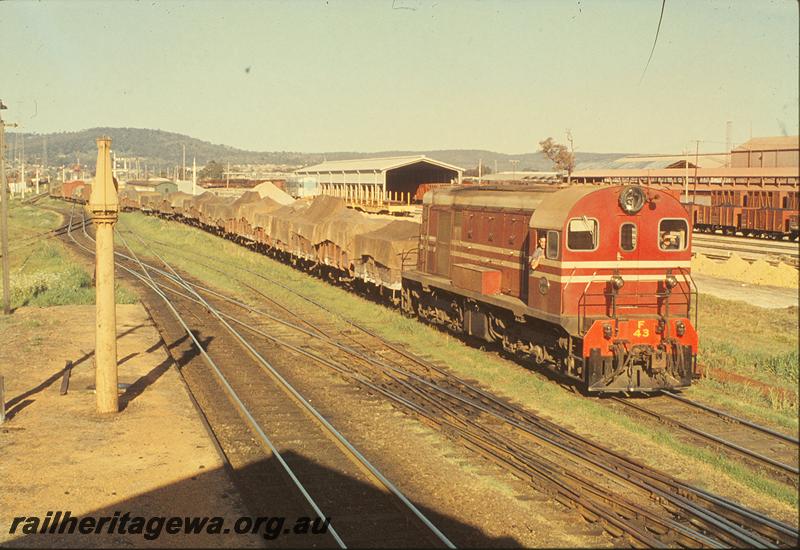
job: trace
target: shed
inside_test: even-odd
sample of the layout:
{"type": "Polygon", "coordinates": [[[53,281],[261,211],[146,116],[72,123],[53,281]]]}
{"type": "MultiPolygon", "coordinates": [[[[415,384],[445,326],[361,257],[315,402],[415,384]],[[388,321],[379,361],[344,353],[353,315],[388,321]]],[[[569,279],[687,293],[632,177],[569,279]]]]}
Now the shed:
{"type": "Polygon", "coordinates": [[[126,187],[141,192],[156,192],[162,194],[173,193],[178,191],[178,187],[177,184],[169,180],[161,178],[152,178],[144,181],[131,180],[127,182],[126,187]]]}
{"type": "Polygon", "coordinates": [[[800,165],[800,138],[796,136],[775,136],[773,137],[761,137],[753,138],[735,148],[731,153],[731,167],[745,167],[768,168],[796,167],[800,165]]]}
{"type": "Polygon", "coordinates": [[[297,170],[296,175],[316,178],[322,194],[332,194],[344,197],[353,197],[366,196],[384,200],[400,194],[414,196],[421,185],[434,183],[439,184],[461,183],[464,169],[422,155],[328,161],[297,170]]]}

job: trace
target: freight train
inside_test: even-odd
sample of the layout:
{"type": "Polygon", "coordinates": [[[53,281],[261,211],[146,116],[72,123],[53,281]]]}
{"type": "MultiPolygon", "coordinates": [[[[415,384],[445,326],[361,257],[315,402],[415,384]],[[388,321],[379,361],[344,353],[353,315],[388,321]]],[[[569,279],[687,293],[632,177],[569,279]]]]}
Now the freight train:
{"type": "MultiPolygon", "coordinates": [[[[496,344],[525,363],[540,365],[590,393],[648,392],[689,386],[695,373],[698,339],[696,328],[696,289],[690,275],[691,219],[677,199],[669,193],[639,186],[546,185],[538,186],[451,186],[432,190],[424,195],[421,223],[372,217],[347,208],[341,199],[324,196],[283,205],[251,191],[236,199],[224,199],[207,192],[194,197],[180,192],[164,196],[122,190],[119,201],[123,210],[139,210],[197,226],[341,285],[379,296],[408,314],[473,340],[496,344]]],[[[63,198],[85,203],[87,186],[66,188],[63,198]]]]}
{"type": "Polygon", "coordinates": [[[703,232],[714,232],[719,231],[727,235],[740,235],[754,237],[761,237],[780,240],[786,238],[796,240],[800,234],[800,218],[798,211],[800,201],[798,191],[775,191],[734,189],[712,191],[709,205],[692,204],[692,212],[695,230],[703,232]]]}

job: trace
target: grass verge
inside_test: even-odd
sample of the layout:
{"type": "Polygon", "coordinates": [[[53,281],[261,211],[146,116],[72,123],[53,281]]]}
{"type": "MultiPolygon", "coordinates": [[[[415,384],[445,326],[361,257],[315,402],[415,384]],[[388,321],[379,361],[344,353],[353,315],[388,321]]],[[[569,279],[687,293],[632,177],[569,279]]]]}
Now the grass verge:
{"type": "MultiPolygon", "coordinates": [[[[48,238],[47,231],[63,224],[61,217],[54,212],[35,206],[9,202],[10,298],[12,308],[26,306],[43,307],[74,304],[95,304],[95,291],[91,275],[76,259],[63,243],[54,238],[48,238]]],[[[116,303],[127,304],[135,303],[139,300],[132,291],[118,284],[116,290],[116,303]]]]}

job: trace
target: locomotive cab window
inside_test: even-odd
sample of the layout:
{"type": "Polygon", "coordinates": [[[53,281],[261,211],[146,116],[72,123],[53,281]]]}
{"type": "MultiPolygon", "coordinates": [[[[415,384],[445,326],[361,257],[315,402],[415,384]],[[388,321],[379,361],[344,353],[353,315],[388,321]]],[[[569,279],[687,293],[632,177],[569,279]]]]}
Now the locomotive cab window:
{"type": "Polygon", "coordinates": [[[574,251],[591,251],[597,248],[599,240],[599,223],[596,219],[584,217],[570,219],[567,228],[567,249],[574,251]]]}
{"type": "Polygon", "coordinates": [[[559,259],[559,233],[556,231],[547,231],[546,240],[547,238],[546,245],[545,257],[548,259],[559,259]]]}
{"type": "Polygon", "coordinates": [[[686,249],[688,242],[688,226],[686,220],[682,219],[662,219],[659,224],[658,242],[660,250],[682,250],[686,249]]]}
{"type": "Polygon", "coordinates": [[[620,227],[620,249],[627,252],[635,250],[637,245],[637,226],[633,223],[623,223],[620,227]]]}

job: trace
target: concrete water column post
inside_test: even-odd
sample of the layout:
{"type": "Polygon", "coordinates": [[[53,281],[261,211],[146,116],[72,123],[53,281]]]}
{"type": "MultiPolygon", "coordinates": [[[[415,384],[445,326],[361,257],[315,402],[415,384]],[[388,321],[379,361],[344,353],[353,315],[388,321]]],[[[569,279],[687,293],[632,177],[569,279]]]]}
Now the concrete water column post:
{"type": "Polygon", "coordinates": [[[111,137],[102,137],[97,139],[98,152],[95,179],[89,204],[96,232],[96,346],[95,351],[97,412],[102,413],[118,413],[118,388],[115,299],[114,240],[113,229],[118,217],[118,203],[117,190],[113,181],[110,157],[111,137]]]}

